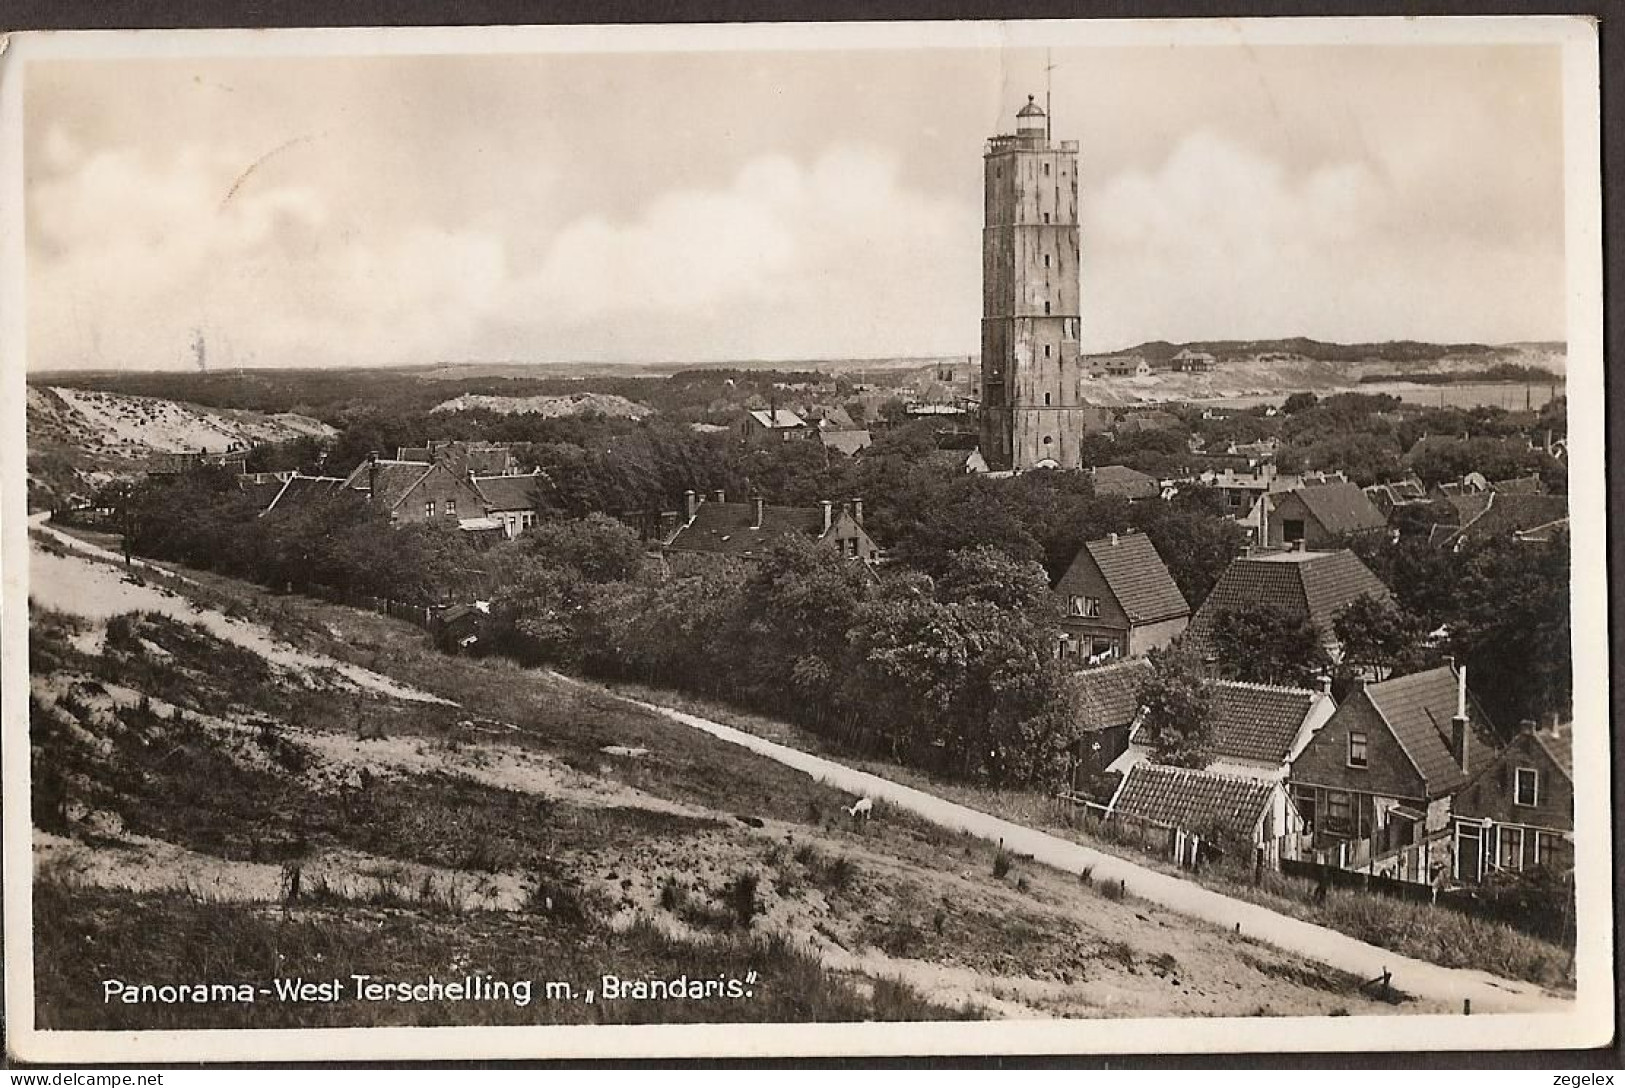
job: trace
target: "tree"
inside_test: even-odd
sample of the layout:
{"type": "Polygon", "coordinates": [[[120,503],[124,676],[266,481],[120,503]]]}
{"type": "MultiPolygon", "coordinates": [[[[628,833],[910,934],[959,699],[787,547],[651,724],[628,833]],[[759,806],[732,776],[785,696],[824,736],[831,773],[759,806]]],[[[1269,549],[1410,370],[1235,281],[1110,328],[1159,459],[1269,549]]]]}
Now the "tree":
{"type": "Polygon", "coordinates": [[[936,582],[936,592],[939,599],[949,603],[980,601],[1026,616],[1040,624],[1053,619],[1053,607],[1048,578],[1041,566],[1034,562],[1018,560],[989,545],[979,545],[952,554],[942,575],[936,582]]]}
{"type": "Polygon", "coordinates": [[[1423,642],[1426,630],[1421,620],[1390,603],[1370,595],[1363,595],[1348,605],[1334,620],[1334,630],[1341,645],[1344,664],[1367,669],[1379,682],[1397,673],[1408,673],[1427,667],[1427,655],[1423,642]]]}
{"type": "Polygon", "coordinates": [[[1309,618],[1272,603],[1245,604],[1218,612],[1209,637],[1217,660],[1217,672],[1226,678],[1243,681],[1301,687],[1313,687],[1318,678],[1328,672],[1332,663],[1318,630],[1309,618]]]}
{"type": "Polygon", "coordinates": [[[1152,672],[1138,686],[1137,699],[1142,709],[1142,731],[1155,763],[1203,770],[1208,764],[1215,723],[1215,710],[1212,692],[1203,676],[1202,663],[1193,653],[1177,645],[1151,651],[1148,657],[1152,672]]]}
{"type": "Polygon", "coordinates": [[[1282,410],[1284,414],[1293,415],[1312,408],[1316,406],[1319,400],[1318,396],[1312,392],[1304,391],[1294,393],[1288,396],[1283,403],[1282,410]]]}

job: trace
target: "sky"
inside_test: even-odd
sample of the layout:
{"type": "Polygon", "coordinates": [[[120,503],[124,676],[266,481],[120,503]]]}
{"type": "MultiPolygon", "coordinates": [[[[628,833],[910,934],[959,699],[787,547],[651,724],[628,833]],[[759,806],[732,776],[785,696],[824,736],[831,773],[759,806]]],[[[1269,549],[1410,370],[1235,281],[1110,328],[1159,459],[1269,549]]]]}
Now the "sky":
{"type": "MultiPolygon", "coordinates": [[[[191,368],[200,333],[210,366],[346,366],[468,361],[686,362],[975,354],[979,346],[982,147],[987,135],[1013,130],[1015,109],[1044,90],[1044,54],[1029,49],[937,49],[31,61],[23,106],[29,368],[191,368]]],[[[1565,336],[1561,56],[1556,45],[1058,47],[1052,54],[1053,137],[1081,143],[1083,349],[1102,352],[1144,341],[1309,336],[1332,340],[1512,341],[1565,336]]]]}

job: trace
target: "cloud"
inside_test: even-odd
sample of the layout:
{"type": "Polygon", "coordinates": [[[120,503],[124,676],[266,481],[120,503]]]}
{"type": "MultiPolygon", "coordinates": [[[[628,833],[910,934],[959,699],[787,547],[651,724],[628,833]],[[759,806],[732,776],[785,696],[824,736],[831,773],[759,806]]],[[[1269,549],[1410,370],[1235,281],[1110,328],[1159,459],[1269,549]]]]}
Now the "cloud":
{"type": "Polygon", "coordinates": [[[345,211],[343,189],[315,183],[306,167],[249,169],[298,155],[177,147],[165,159],[122,149],[86,154],[66,132],[47,135],[48,160],[30,190],[30,353],[32,366],[189,366],[193,330],[202,329],[219,366],[361,364],[449,359],[658,358],[863,352],[890,338],[938,346],[975,337],[978,271],[974,261],[943,260],[977,235],[976,211],[909,191],[899,183],[896,159],[870,148],[834,147],[806,164],[777,154],[748,160],[722,186],[664,191],[619,218],[590,213],[561,224],[537,247],[534,224],[484,208],[465,210],[463,223],[370,224],[345,211]],[[945,326],[937,317],[946,305],[964,316],[945,326]]]}
{"type": "Polygon", "coordinates": [[[193,145],[180,146],[167,161],[123,149],[83,154],[69,135],[52,133],[44,176],[30,188],[29,346],[31,366],[188,366],[193,332],[201,329],[220,365],[302,365],[314,362],[418,361],[474,327],[482,307],[499,290],[505,274],[502,245],[488,233],[451,231],[420,222],[381,238],[338,219],[324,193],[312,184],[270,180],[264,173],[244,175],[254,159],[193,145]]]}
{"type": "Polygon", "coordinates": [[[1394,337],[1436,338],[1451,325],[1485,339],[1516,339],[1549,325],[1551,313],[1561,314],[1562,250],[1536,251],[1458,210],[1478,195],[1471,177],[1396,178],[1365,156],[1323,162],[1294,171],[1240,143],[1204,129],[1182,138],[1155,168],[1121,173],[1084,198],[1084,337],[1086,350],[1117,347],[1148,339],[1256,338],[1301,335],[1353,341],[1394,337]]]}

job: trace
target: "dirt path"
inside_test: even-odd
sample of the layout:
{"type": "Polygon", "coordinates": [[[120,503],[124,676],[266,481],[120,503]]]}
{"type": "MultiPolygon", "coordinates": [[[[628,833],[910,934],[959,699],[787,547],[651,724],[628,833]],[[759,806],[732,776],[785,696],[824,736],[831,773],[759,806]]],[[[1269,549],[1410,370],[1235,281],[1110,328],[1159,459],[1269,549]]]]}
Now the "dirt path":
{"type": "MultiPolygon", "coordinates": [[[[1031,857],[1039,863],[1071,873],[1092,869],[1096,881],[1122,881],[1130,894],[1251,937],[1361,977],[1372,978],[1391,970],[1395,986],[1408,993],[1455,1008],[1470,1000],[1473,1012],[1563,1012],[1573,1009],[1573,1003],[1536,986],[1470,970],[1450,968],[1411,959],[1326,928],[1280,914],[1035,829],[1016,824],[897,783],[692,714],[618,695],[628,702],[777,761],[844,790],[892,803],[946,828],[966,832],[1031,857]]],[[[581,681],[554,673],[562,683],[583,686],[581,681]]]]}

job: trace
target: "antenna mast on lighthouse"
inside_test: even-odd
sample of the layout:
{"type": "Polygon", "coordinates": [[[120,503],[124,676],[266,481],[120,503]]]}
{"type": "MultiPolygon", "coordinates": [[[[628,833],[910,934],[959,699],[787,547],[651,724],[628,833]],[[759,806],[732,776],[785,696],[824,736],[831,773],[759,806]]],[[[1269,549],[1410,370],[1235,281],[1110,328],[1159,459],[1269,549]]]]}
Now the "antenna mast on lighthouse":
{"type": "Polygon", "coordinates": [[[1049,141],[1052,136],[1052,79],[1051,74],[1056,66],[1052,63],[1052,50],[1046,50],[1046,65],[1045,69],[1046,87],[1045,121],[1046,125],[1045,140],[1049,141]]]}

